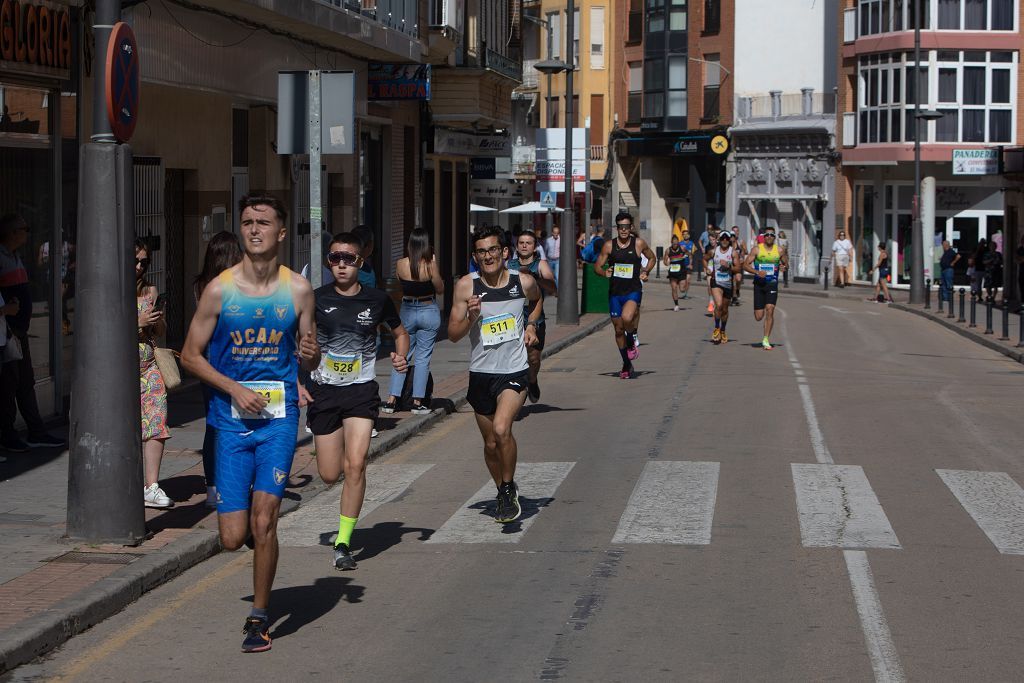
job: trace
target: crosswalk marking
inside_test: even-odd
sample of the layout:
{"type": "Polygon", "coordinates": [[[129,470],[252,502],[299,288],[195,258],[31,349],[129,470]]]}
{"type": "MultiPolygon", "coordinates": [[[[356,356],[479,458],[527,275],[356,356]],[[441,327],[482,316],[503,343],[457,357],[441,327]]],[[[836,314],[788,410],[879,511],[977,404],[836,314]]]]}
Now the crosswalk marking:
{"type": "Polygon", "coordinates": [[[862,467],[856,466],[821,464],[791,464],[802,540],[804,547],[875,548],[901,548],[900,543],[868,481],[862,467]]]}
{"type": "Polygon", "coordinates": [[[518,543],[536,520],[542,508],[547,505],[562,482],[573,468],[575,462],[547,462],[543,463],[520,463],[517,468],[516,479],[524,515],[513,524],[503,525],[495,523],[493,516],[493,507],[496,491],[494,484],[489,481],[466,502],[427,542],[432,543],[518,543]]]}
{"type": "MultiPolygon", "coordinates": [[[[334,487],[315,496],[310,500],[303,502],[299,509],[281,518],[278,525],[278,537],[280,546],[315,546],[328,544],[337,532],[341,487],[334,487]]],[[[378,507],[396,499],[404,493],[412,483],[431,468],[433,464],[397,464],[375,463],[367,467],[367,487],[363,505],[360,514],[360,519],[365,518],[378,507]]]]}
{"type": "Polygon", "coordinates": [[[706,545],[710,543],[720,466],[718,462],[687,462],[657,461],[646,464],[629,500],[612,541],[613,544],[643,543],[658,543],[696,545],[706,545]]]}
{"type": "Polygon", "coordinates": [[[1007,473],[949,470],[940,470],[935,471],[968,513],[985,533],[1001,554],[1024,555],[1024,491],[1007,473]]]}

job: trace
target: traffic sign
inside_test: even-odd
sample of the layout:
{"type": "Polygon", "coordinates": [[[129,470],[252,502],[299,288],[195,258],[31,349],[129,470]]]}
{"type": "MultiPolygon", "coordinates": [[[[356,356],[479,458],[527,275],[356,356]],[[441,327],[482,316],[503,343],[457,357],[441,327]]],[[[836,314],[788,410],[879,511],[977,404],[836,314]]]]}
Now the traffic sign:
{"type": "Polygon", "coordinates": [[[133,134],[137,123],[139,106],[140,82],[140,70],[138,58],[138,49],[134,34],[130,26],[122,21],[114,25],[108,43],[105,70],[105,80],[107,115],[113,134],[118,141],[124,143],[129,141],[133,134]]]}
{"type": "Polygon", "coordinates": [[[540,203],[542,207],[550,209],[556,207],[556,192],[545,191],[540,193],[540,203]]]}

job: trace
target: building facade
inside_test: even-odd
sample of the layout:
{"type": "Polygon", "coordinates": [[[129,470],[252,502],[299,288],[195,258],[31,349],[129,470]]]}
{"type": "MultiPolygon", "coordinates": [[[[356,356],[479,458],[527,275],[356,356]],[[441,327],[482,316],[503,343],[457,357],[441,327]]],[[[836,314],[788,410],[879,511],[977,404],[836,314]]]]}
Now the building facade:
{"type": "Polygon", "coordinates": [[[911,236],[914,212],[914,139],[920,128],[922,183],[919,207],[922,223],[926,278],[936,278],[940,241],[947,238],[964,257],[957,266],[956,285],[965,285],[968,260],[982,239],[995,240],[1006,257],[1017,242],[1018,226],[1008,223],[1004,207],[1007,182],[994,165],[987,168],[953,161],[988,151],[996,157],[1001,148],[1022,143],[1020,56],[1022,14],[1019,0],[921,0],[921,63],[914,61],[915,4],[894,0],[844,0],[836,29],[841,39],[838,134],[842,143],[842,174],[837,196],[837,223],[848,230],[856,249],[855,278],[870,282],[879,244],[887,243],[893,264],[893,285],[909,285],[911,236]],[[930,113],[927,118],[916,117],[917,107],[930,113]]]}

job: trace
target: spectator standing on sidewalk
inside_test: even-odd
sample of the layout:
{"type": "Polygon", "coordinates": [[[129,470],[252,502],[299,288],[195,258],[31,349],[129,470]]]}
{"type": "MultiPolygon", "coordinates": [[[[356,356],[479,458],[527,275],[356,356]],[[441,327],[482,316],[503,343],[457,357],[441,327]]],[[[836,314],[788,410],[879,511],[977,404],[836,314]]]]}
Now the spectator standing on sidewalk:
{"type": "MultiPolygon", "coordinates": [[[[359,277],[359,283],[365,287],[377,288],[377,277],[371,261],[371,257],[375,247],[375,238],[372,229],[366,225],[359,225],[352,232],[363,243],[362,254],[363,263],[360,268],[359,277]]],[[[333,280],[333,273],[331,277],[333,280]]]]}
{"type": "Polygon", "coordinates": [[[943,252],[940,261],[941,278],[940,283],[940,301],[951,301],[953,289],[954,268],[961,258],[960,254],[952,248],[949,241],[944,240],[942,243],[943,252]]]}
{"type": "Polygon", "coordinates": [[[891,267],[886,244],[883,240],[879,245],[878,250],[878,260],[874,269],[869,269],[868,273],[871,274],[872,270],[878,270],[878,279],[876,285],[873,299],[869,299],[880,303],[893,302],[891,294],[888,287],[888,279],[891,273],[891,267]]]}
{"type": "Polygon", "coordinates": [[[560,247],[560,229],[558,225],[554,225],[552,229],[552,234],[545,241],[545,248],[549,265],[554,275],[554,280],[557,288],[559,269],[560,247]]]}
{"type": "Polygon", "coordinates": [[[35,381],[28,334],[33,310],[32,291],[27,271],[17,251],[27,243],[29,226],[19,214],[8,214],[0,218],[0,292],[6,301],[4,317],[11,336],[19,340],[22,356],[20,360],[4,364],[0,373],[0,448],[15,453],[25,452],[34,447],[61,447],[65,442],[48,434],[38,408],[35,392],[35,381]],[[15,427],[15,421],[19,410],[28,430],[27,438],[22,441],[15,427]]]}
{"type": "MultiPolygon", "coordinates": [[[[788,240],[785,231],[779,230],[778,235],[777,244],[788,267],[790,263],[788,251],[788,240]]],[[[789,287],[789,275],[790,267],[783,269],[783,281],[784,287],[789,287]]]]}
{"type": "MultiPolygon", "coordinates": [[[[415,414],[428,414],[431,408],[425,402],[431,359],[441,322],[440,313],[436,297],[444,293],[444,282],[440,275],[437,260],[429,239],[429,232],[422,228],[415,228],[410,234],[406,247],[406,256],[397,261],[396,270],[402,290],[402,305],[399,313],[402,325],[411,338],[409,356],[412,366],[412,403],[411,411],[415,414]]],[[[389,398],[381,407],[380,412],[392,413],[399,408],[398,404],[407,375],[407,371],[392,370],[389,389],[389,398]]]]}
{"type": "Polygon", "coordinates": [[[145,483],[144,493],[145,507],[168,508],[174,504],[158,484],[165,440],[171,437],[167,427],[168,408],[166,387],[155,357],[156,339],[164,334],[166,327],[164,308],[157,305],[157,290],[145,277],[150,261],[146,241],[135,239],[135,265],[138,323],[138,346],[140,369],[141,423],[145,483]]]}
{"type": "Polygon", "coordinates": [[[993,240],[987,244],[987,249],[982,255],[982,264],[984,271],[984,285],[987,295],[987,300],[991,302],[995,302],[995,291],[1003,285],[1003,260],[1002,255],[998,250],[998,244],[993,240]]]}
{"type": "MultiPolygon", "coordinates": [[[[195,279],[193,285],[193,294],[197,306],[207,285],[222,272],[242,261],[242,252],[236,236],[228,231],[220,231],[210,239],[205,255],[203,269],[195,279]]],[[[215,458],[216,440],[216,429],[207,421],[203,445],[203,466],[207,489],[206,507],[216,508],[215,458]]],[[[204,403],[209,404],[210,398],[208,386],[203,384],[204,403]]]]}
{"type": "Polygon", "coordinates": [[[836,241],[834,241],[832,246],[833,258],[833,263],[835,274],[835,284],[839,287],[844,287],[850,283],[849,272],[853,251],[853,246],[849,239],[846,238],[844,231],[839,231],[836,241]]]}

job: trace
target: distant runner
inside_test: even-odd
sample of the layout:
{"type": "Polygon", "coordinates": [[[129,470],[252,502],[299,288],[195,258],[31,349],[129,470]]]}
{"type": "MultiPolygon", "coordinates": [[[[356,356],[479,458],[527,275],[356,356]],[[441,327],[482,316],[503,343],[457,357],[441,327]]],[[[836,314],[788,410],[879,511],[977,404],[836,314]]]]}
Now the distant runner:
{"type": "Polygon", "coordinates": [[[712,341],[715,345],[728,342],[726,330],[729,314],[729,309],[732,296],[733,276],[740,267],[740,263],[738,254],[731,244],[732,233],[723,230],[718,237],[718,242],[707,261],[709,266],[711,291],[714,302],[714,330],[712,336],[712,341]]]}
{"type": "MultiPolygon", "coordinates": [[[[546,323],[543,307],[543,299],[546,294],[556,295],[556,288],[554,274],[548,261],[540,259],[536,237],[532,230],[525,230],[519,234],[516,243],[516,252],[510,260],[508,266],[509,270],[532,275],[541,289],[541,313],[536,326],[537,343],[526,348],[529,364],[529,383],[527,394],[531,403],[536,403],[541,395],[538,379],[542,354],[546,337],[546,323]]],[[[527,303],[527,310],[532,304],[527,303]]]]}
{"type": "Polygon", "coordinates": [[[663,259],[663,264],[667,267],[672,299],[674,305],[673,310],[678,312],[681,286],[688,280],[689,254],[683,249],[677,236],[673,235],[671,239],[671,245],[665,253],[663,259]]]}
{"type": "Polygon", "coordinates": [[[753,287],[754,317],[756,321],[764,320],[764,334],[761,347],[768,351],[773,348],[770,341],[778,295],[779,276],[788,266],[785,253],[777,246],[775,228],[769,227],[763,232],[764,242],[757,244],[744,262],[744,270],[754,275],[753,287]]]}

